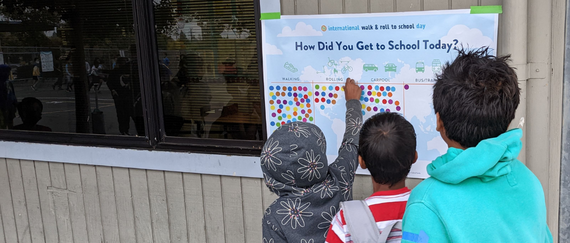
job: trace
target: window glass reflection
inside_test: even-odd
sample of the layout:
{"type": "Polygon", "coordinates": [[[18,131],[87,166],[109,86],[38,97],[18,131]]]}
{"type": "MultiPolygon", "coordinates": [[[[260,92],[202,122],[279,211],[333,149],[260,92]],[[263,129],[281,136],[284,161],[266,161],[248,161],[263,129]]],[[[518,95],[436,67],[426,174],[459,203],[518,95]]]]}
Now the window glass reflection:
{"type": "Polygon", "coordinates": [[[166,134],[170,136],[257,140],[262,140],[261,125],[261,105],[258,72],[255,21],[253,1],[237,0],[205,1],[176,0],[155,0],[155,22],[157,26],[157,34],[163,107],[166,134]]]}

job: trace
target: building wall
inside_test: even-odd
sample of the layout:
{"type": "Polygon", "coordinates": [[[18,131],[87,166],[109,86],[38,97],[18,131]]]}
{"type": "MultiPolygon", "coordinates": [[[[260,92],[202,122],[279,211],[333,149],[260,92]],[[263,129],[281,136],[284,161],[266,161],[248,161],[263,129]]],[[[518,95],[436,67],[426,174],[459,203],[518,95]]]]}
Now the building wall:
{"type": "MultiPolygon", "coordinates": [[[[66,163],[21,160],[17,159],[0,159],[0,242],[217,242],[261,242],[261,221],[263,210],[276,198],[267,189],[260,178],[251,178],[109,167],[66,163]]],[[[281,0],[282,14],[322,14],[411,11],[468,8],[473,5],[503,5],[504,11],[500,18],[499,52],[513,54],[513,65],[517,67],[523,94],[516,121],[525,116],[525,148],[521,158],[542,182],[548,206],[548,222],[555,239],[558,234],[559,183],[562,103],[562,73],[564,54],[564,17],[566,2],[562,0],[406,0],[281,0]]],[[[366,176],[357,176],[354,188],[354,198],[361,199],[372,193],[370,178],[366,176]]],[[[408,180],[410,188],[415,186],[420,180],[408,180]]]]}

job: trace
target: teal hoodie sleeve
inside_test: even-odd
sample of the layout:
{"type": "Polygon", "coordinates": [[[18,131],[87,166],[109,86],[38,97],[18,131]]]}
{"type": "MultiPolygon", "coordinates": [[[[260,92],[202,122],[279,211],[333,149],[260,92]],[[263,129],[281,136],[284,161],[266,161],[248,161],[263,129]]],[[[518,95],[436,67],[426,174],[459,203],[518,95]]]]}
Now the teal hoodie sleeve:
{"type": "Polygon", "coordinates": [[[403,226],[402,243],[423,243],[434,242],[439,243],[450,242],[447,232],[443,223],[435,212],[422,202],[418,202],[407,205],[403,220],[403,226]]]}

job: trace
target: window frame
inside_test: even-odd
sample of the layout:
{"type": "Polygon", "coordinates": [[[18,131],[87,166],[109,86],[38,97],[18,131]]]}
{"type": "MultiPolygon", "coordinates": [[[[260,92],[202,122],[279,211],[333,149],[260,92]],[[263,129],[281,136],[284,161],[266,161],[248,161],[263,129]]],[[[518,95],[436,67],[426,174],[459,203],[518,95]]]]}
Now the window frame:
{"type": "Polygon", "coordinates": [[[153,0],[132,0],[132,6],[135,40],[137,51],[137,61],[141,91],[143,114],[145,121],[145,136],[133,136],[107,135],[80,133],[55,133],[6,130],[0,130],[0,140],[20,142],[29,142],[53,144],[92,146],[120,148],[126,148],[192,152],[231,155],[252,155],[259,156],[262,147],[267,138],[265,111],[265,99],[263,89],[264,85],[262,63],[260,7],[260,0],[251,0],[254,4],[254,11],[259,78],[262,125],[262,140],[245,140],[175,137],[165,135],[161,91],[159,83],[159,57],[155,25],[153,0]]]}

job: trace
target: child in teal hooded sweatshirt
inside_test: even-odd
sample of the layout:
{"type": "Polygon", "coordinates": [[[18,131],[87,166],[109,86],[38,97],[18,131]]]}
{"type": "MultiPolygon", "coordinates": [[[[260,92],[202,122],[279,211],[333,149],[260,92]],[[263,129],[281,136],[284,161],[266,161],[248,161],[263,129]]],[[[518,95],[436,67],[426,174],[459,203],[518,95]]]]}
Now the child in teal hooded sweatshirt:
{"type": "Polygon", "coordinates": [[[437,129],[449,147],[448,152],[435,160],[426,168],[430,177],[419,184],[412,192],[408,201],[403,221],[403,231],[402,242],[415,242],[420,243],[437,242],[552,242],[552,237],[546,222],[546,210],[544,194],[541,184],[534,174],[516,158],[522,149],[522,129],[506,130],[513,119],[520,99],[520,93],[516,73],[507,63],[509,56],[497,57],[488,54],[488,48],[469,51],[460,50],[457,58],[451,64],[447,63],[433,88],[433,103],[437,118],[437,129]]]}

